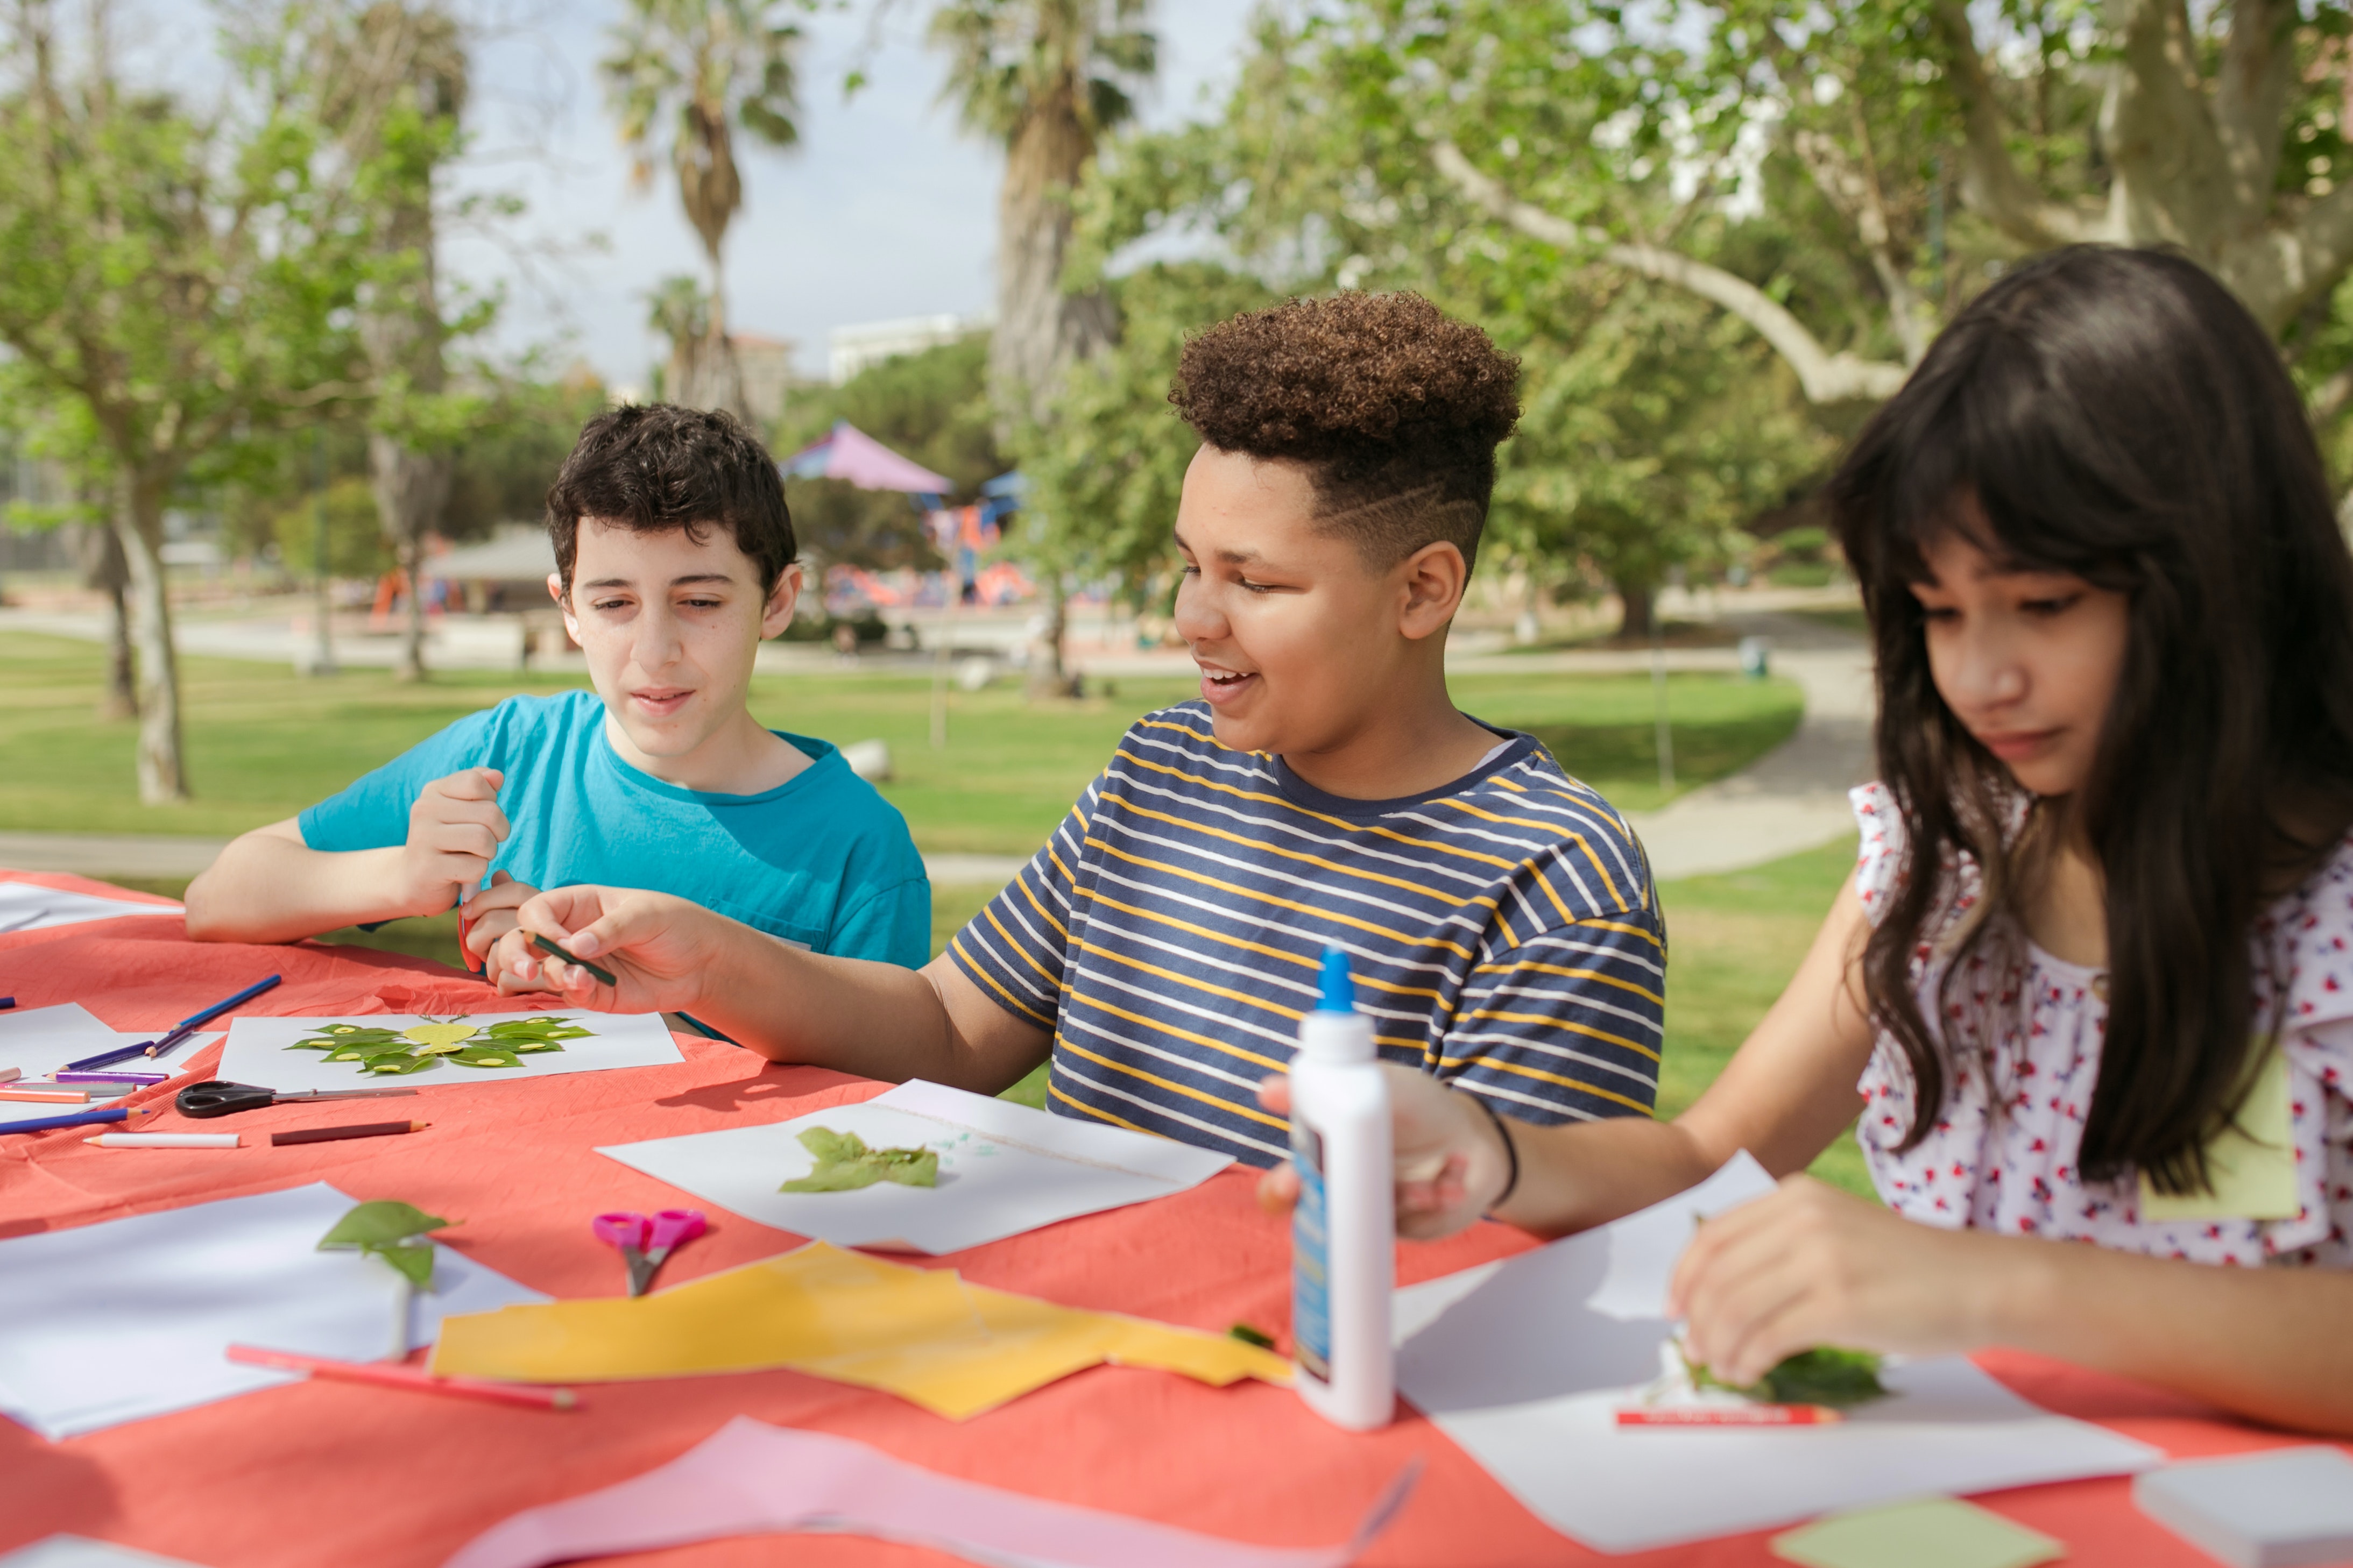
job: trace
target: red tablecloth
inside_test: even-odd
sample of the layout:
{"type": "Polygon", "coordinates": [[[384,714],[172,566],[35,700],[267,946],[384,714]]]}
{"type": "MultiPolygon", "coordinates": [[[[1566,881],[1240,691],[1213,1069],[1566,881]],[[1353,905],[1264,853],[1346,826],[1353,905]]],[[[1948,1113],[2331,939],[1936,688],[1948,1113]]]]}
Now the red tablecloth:
{"type": "MultiPolygon", "coordinates": [[[[1102,1367],[958,1425],[890,1397],[788,1372],[594,1386],[584,1413],[560,1416],[332,1384],[294,1384],[53,1444],[0,1419],[0,1551],[64,1530],[226,1568],[438,1563],[466,1539],[519,1510],[629,1478],[677,1456],[737,1414],[851,1436],[947,1474],[1270,1545],[1342,1540],[1377,1489],[1416,1454],[1429,1467],[1414,1500],[1365,1561],[1380,1564],[1498,1565],[1611,1561],[1704,1565],[1773,1563],[1762,1532],[1624,1559],[1600,1559],[1540,1524],[1429,1423],[1411,1413],[1377,1436],[1345,1436],[1307,1412],[1289,1391],[1250,1383],[1221,1391],[1150,1371],[1102,1367]]],[[[464,1221],[448,1243],[529,1286],[562,1296],[613,1293],[619,1265],[587,1230],[594,1212],[689,1203],[679,1192],[591,1152],[594,1145],[769,1121],[873,1095],[883,1086],[816,1069],[776,1067],[733,1047],[682,1037],[683,1065],[499,1083],[424,1087],[419,1104],[431,1130],[397,1139],[237,1152],[100,1152],[78,1130],[0,1138],[0,1237],[328,1180],[359,1198],[397,1197],[464,1221]]],[[[0,937],[0,990],[27,1007],[77,1000],[118,1029],[159,1027],[273,971],[286,981],[249,1010],[284,1016],[504,1008],[484,985],[424,961],[353,949],[190,944],[175,914],[116,919],[0,937]]],[[[1250,1174],[1232,1171],[1184,1195],[1056,1226],[943,1259],[979,1283],[1209,1329],[1287,1321],[1285,1228],[1253,1207],[1250,1174]]],[[[2158,1391],[2006,1353],[1981,1362],[2027,1397],[2189,1457],[2309,1441],[2243,1425],[2158,1391]]],[[[2211,1562],[2135,1510],[2122,1479],[2015,1489],[1978,1500],[2070,1544],[2073,1563],[2151,1568],[2211,1562]]],[[[800,1239],[724,1214],[664,1271],[672,1284],[792,1247],[800,1239]]],[[[1528,1247],[1525,1235],[1489,1224],[1449,1243],[1399,1248],[1400,1280],[1416,1281],[1528,1247]]],[[[789,1543],[794,1563],[938,1564],[934,1552],[819,1535],[789,1543]]],[[[629,1559],[705,1568],[779,1561],[779,1542],[755,1537],[629,1559]]],[[[317,1110],[284,1106],[238,1117],[245,1131],[318,1122],[317,1110]]],[[[117,891],[75,879],[26,879],[95,892],[117,891]]],[[[217,1047],[187,1064],[207,1077],[217,1047]]]]}

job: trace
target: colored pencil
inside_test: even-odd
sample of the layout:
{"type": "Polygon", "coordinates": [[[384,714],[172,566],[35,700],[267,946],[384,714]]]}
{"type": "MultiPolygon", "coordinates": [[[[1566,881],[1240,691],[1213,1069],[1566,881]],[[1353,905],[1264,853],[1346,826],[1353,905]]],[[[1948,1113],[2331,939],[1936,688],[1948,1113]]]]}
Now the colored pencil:
{"type": "Polygon", "coordinates": [[[1766,1427],[1826,1425],[1842,1422],[1844,1414],[1831,1407],[1811,1405],[1779,1405],[1761,1403],[1744,1406],[1672,1406],[1620,1409],[1615,1415],[1619,1426],[1698,1427],[1766,1427]]]}
{"type": "Polygon", "coordinates": [[[274,1132],[270,1135],[272,1145],[288,1145],[408,1133],[424,1130],[431,1124],[421,1121],[369,1123],[274,1132]]]}
{"type": "Polygon", "coordinates": [[[16,1005],[15,996],[11,995],[6,997],[0,997],[0,1010],[13,1009],[16,1005]]]}
{"type": "Polygon", "coordinates": [[[126,1121],[132,1113],[126,1109],[116,1108],[93,1110],[87,1110],[4,1124],[0,1124],[0,1134],[25,1133],[81,1125],[126,1121]]]}
{"type": "Polygon", "coordinates": [[[104,1148],[216,1149],[240,1147],[240,1135],[236,1133],[151,1133],[109,1132],[84,1141],[89,1143],[104,1148]]]}
{"type": "Polygon", "coordinates": [[[229,997],[185,1018],[167,1033],[152,1041],[142,1042],[67,1064],[68,1070],[79,1071],[98,1069],[143,1056],[153,1058],[173,1049],[204,1024],[280,984],[282,975],[273,974],[229,997]]]}
{"type": "Polygon", "coordinates": [[[543,952],[582,969],[607,986],[617,986],[617,980],[612,973],[591,962],[575,956],[546,937],[533,933],[532,944],[543,952]]]}
{"type": "Polygon", "coordinates": [[[13,1067],[0,1068],[0,1083],[13,1082],[22,1077],[22,1069],[13,1067]]]}
{"type": "Polygon", "coordinates": [[[50,1089],[28,1087],[0,1087],[0,1101],[16,1101],[68,1104],[87,1104],[92,1097],[90,1090],[67,1087],[50,1089]]]}
{"type": "Polygon", "coordinates": [[[155,1073],[96,1071],[83,1072],[62,1070],[53,1075],[53,1081],[60,1083],[81,1083],[126,1085],[133,1089],[168,1081],[174,1074],[155,1073]]]}
{"type": "Polygon", "coordinates": [[[227,1358],[237,1363],[306,1373],[314,1377],[419,1392],[448,1394],[533,1408],[568,1412],[581,1407],[581,1401],[572,1389],[542,1387],[459,1376],[438,1376],[421,1368],[397,1364],[353,1363],[235,1344],[227,1347],[227,1358]]]}

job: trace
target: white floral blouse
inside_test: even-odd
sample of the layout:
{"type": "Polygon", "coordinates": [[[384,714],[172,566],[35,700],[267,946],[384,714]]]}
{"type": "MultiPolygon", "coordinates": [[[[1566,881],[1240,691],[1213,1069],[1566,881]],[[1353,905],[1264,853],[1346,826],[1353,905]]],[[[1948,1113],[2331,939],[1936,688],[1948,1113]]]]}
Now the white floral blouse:
{"type": "MultiPolygon", "coordinates": [[[[2353,837],[2315,874],[2256,923],[2257,1026],[2269,1033],[2274,1020],[2269,975],[2286,974],[2287,1006],[2281,1023],[2300,1213],[2289,1219],[2144,1220],[2137,1182],[2084,1183],[2074,1168],[2100,1061],[2107,1012],[2105,973],[2065,962],[2029,943],[2030,1006],[2001,1005],[1992,963],[1976,957],[1934,1020],[1941,1027],[1975,1026],[1998,1037],[1977,1045],[1978,1069],[1948,1074],[1947,1101],[1927,1138],[1908,1152],[1897,1152],[1912,1121],[1912,1075],[1894,1040],[1883,1034],[1858,1086],[1867,1103],[1856,1133],[1880,1196],[1895,1211],[1927,1224],[2090,1242],[2121,1250],[2212,1263],[2353,1266],[2353,837]]],[[[1876,783],[1851,792],[1862,833],[1856,886],[1870,919],[1881,919],[1903,869],[1903,824],[1892,794],[1876,783]]],[[[1914,957],[1925,1008],[1936,994],[1928,941],[1914,957]]],[[[1977,894],[1978,868],[1965,858],[1957,871],[1961,910],[1977,894]]]]}

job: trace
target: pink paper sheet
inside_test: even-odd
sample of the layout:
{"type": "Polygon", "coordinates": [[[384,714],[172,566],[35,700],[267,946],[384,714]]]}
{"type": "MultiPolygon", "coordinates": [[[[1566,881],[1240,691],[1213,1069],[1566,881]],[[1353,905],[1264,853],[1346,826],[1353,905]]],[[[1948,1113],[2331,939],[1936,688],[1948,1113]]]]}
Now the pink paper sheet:
{"type": "Polygon", "coordinates": [[[801,1531],[860,1534],[919,1544],[1001,1568],[1340,1568],[1355,1560],[1402,1507],[1419,1473],[1419,1460],[1406,1468],[1371,1508],[1350,1542],[1325,1548],[1271,1548],[1226,1541],[1160,1524],[1024,1496],[932,1472],[849,1439],[766,1425],[742,1415],[680,1458],[628,1481],[516,1515],[473,1540],[449,1559],[444,1568],[522,1568],[748,1534],[801,1531]]]}

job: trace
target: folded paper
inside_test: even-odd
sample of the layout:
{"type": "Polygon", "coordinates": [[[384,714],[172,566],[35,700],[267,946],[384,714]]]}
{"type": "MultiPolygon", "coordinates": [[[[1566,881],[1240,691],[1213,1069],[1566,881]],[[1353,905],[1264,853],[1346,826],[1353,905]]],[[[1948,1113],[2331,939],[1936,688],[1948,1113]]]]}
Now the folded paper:
{"type": "Polygon", "coordinates": [[[432,1365],[436,1373],[536,1383],[589,1383],[786,1368],[895,1394],[952,1420],[963,1420],[1082,1369],[1103,1363],[1168,1370],[1221,1387],[1245,1376],[1287,1383],[1291,1363],[1271,1352],[1226,1336],[1114,1314],[1080,1310],[966,1283],[954,1271],[901,1265],[814,1243],[799,1250],[644,1297],[583,1300],[513,1308],[445,1321],[432,1365]]]}
{"type": "Polygon", "coordinates": [[[1338,1568],[1356,1560],[1402,1508],[1418,1474],[1418,1461],[1400,1474],[1369,1510],[1348,1542],[1323,1548],[1274,1548],[1231,1542],[1166,1525],[1025,1496],[968,1480],[941,1476],[843,1437],[775,1427],[741,1415],[679,1459],[631,1480],[516,1515],[465,1545],[443,1568],[524,1568],[744,1535],[804,1530],[858,1534],[917,1544],[999,1568],[1338,1568]]]}

